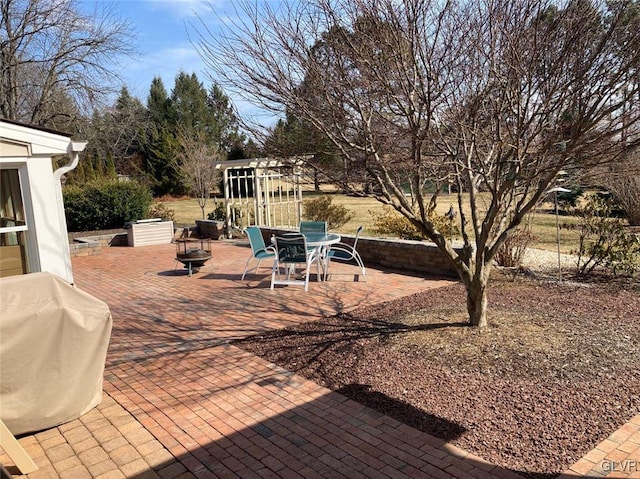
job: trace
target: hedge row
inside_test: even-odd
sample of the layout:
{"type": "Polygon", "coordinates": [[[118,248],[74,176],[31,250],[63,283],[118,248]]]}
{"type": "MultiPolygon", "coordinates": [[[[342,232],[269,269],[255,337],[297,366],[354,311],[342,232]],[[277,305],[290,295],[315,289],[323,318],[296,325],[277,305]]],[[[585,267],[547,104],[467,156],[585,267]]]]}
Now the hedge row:
{"type": "Polygon", "coordinates": [[[72,232],[122,228],[128,222],[146,218],[153,199],[150,190],[136,181],[96,180],[81,185],[65,186],[63,193],[66,217],[68,230],[72,232]]]}

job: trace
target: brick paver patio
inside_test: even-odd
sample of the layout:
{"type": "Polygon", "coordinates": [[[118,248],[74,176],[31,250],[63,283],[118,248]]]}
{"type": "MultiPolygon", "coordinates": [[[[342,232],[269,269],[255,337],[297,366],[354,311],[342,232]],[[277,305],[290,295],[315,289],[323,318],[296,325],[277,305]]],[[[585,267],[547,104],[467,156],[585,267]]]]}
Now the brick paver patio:
{"type": "MultiPolygon", "coordinates": [[[[114,325],[106,366],[103,404],[82,417],[58,427],[20,438],[20,442],[39,467],[28,479],[52,478],[288,478],[460,478],[519,477],[516,473],[497,467],[454,446],[405,425],[233,346],[230,340],[432,288],[434,292],[447,281],[369,268],[366,282],[354,281],[355,266],[333,265],[334,276],[328,283],[312,283],[307,294],[299,287],[284,287],[269,291],[268,267],[240,282],[239,277],[250,251],[243,242],[219,241],[213,244],[213,259],[195,276],[188,277],[183,270],[174,271],[174,245],[105,248],[100,255],[73,259],[76,285],[110,304],[114,325]]],[[[609,473],[612,477],[640,477],[633,461],[640,458],[640,415],[566,472],[568,477],[609,473]],[[607,466],[608,457],[616,467],[607,466]]],[[[9,458],[0,450],[0,462],[17,474],[9,458]]]]}

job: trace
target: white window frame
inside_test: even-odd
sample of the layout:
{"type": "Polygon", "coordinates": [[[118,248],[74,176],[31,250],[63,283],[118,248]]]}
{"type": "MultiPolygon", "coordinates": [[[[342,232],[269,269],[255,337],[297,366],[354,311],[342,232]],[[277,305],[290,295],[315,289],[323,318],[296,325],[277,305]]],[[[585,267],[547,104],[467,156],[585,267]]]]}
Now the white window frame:
{"type": "Polygon", "coordinates": [[[32,223],[32,211],[30,199],[25,196],[25,192],[29,191],[27,162],[1,162],[0,169],[5,170],[18,170],[18,181],[19,185],[24,217],[24,225],[9,227],[0,227],[0,234],[18,232],[24,232],[27,273],[39,271],[39,257],[36,243],[33,231],[30,227],[32,223]]]}

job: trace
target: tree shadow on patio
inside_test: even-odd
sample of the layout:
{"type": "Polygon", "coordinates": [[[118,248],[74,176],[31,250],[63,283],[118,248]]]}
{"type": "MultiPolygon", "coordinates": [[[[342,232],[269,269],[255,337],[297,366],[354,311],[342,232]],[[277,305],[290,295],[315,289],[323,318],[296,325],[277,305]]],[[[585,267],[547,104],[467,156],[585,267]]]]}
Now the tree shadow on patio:
{"type": "MultiPolygon", "coordinates": [[[[147,469],[139,471],[130,477],[137,479],[148,479],[156,473],[162,477],[205,477],[374,477],[457,477],[480,478],[486,477],[548,479],[554,478],[558,474],[514,470],[489,463],[452,445],[448,442],[417,431],[368,407],[361,407],[333,391],[302,404],[265,418],[271,411],[268,401],[261,405],[253,404],[255,423],[229,405],[224,408],[229,414],[229,422],[204,423],[197,429],[183,418],[174,427],[175,435],[163,436],[160,440],[175,458],[155,463],[147,469]],[[218,438],[197,444],[188,431],[207,437],[210,433],[218,438]],[[237,419],[244,417],[245,425],[237,419]],[[192,444],[187,449],[181,444],[192,444]]],[[[266,380],[254,383],[255,390],[281,404],[283,394],[299,387],[294,383],[266,380]]],[[[464,428],[433,416],[431,419],[450,431],[451,435],[464,432],[464,428]]],[[[344,390],[361,389],[363,385],[351,385],[344,390]]],[[[380,396],[373,400],[386,400],[380,396]]]]}
{"type": "Polygon", "coordinates": [[[343,369],[345,362],[353,366],[357,361],[357,349],[359,341],[373,338],[383,342],[400,334],[449,328],[469,327],[467,322],[448,322],[413,325],[373,318],[359,318],[351,314],[344,313],[331,318],[326,318],[320,322],[305,323],[292,327],[238,339],[234,344],[277,363],[285,361],[289,369],[306,374],[305,369],[309,368],[317,372],[336,365],[327,366],[320,363],[332,352],[353,353],[339,356],[343,369]]]}
{"type": "MultiPolygon", "coordinates": [[[[349,384],[335,391],[355,401],[376,411],[385,411],[387,415],[403,423],[448,442],[460,437],[466,430],[463,426],[429,413],[406,402],[398,400],[373,389],[370,385],[360,384],[349,384]]],[[[380,412],[381,417],[384,414],[380,412]]]]}

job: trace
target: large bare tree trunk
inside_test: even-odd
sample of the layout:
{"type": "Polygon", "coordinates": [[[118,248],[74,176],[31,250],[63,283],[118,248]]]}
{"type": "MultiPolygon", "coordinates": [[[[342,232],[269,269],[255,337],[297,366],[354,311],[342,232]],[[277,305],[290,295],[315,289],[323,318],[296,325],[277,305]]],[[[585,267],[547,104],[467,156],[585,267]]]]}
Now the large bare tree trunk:
{"type": "Polygon", "coordinates": [[[483,275],[478,277],[474,277],[470,283],[465,285],[467,289],[467,310],[471,326],[484,327],[487,325],[487,291],[488,275],[483,275]]]}
{"type": "Polygon", "coordinates": [[[461,261],[453,263],[466,289],[466,304],[470,326],[480,327],[481,328],[487,326],[488,282],[490,276],[491,264],[482,254],[468,250],[461,253],[461,261]]]}

